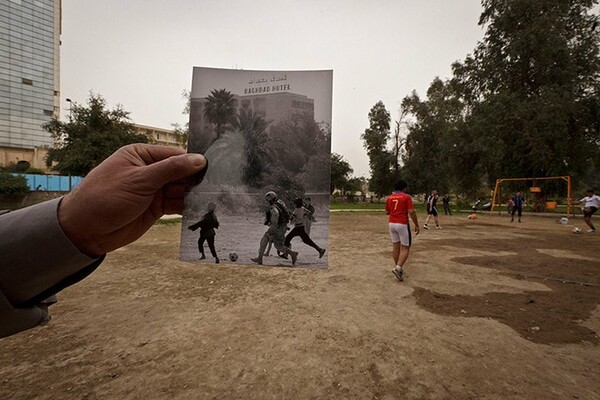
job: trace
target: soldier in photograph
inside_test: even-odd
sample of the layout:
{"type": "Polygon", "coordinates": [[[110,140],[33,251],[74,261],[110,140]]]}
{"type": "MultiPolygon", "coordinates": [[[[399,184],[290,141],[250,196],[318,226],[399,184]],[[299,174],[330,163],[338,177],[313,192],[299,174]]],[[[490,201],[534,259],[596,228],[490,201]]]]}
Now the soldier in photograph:
{"type": "Polygon", "coordinates": [[[277,193],[270,191],[265,194],[265,198],[270,206],[266,223],[269,227],[261,239],[258,255],[259,256],[250,260],[256,263],[262,264],[265,251],[269,242],[272,242],[275,247],[282,255],[291,257],[292,265],[296,264],[297,257],[298,253],[292,250],[288,247],[284,245],[285,235],[290,218],[290,216],[284,202],[277,198],[277,193]]]}

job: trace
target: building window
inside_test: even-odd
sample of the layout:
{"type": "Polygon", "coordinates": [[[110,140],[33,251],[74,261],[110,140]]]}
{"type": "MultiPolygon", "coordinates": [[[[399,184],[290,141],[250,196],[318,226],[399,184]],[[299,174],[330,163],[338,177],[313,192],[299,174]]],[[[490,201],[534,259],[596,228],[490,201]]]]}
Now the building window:
{"type": "Polygon", "coordinates": [[[160,140],[160,134],[156,134],[156,139],[159,140],[160,140]]]}
{"type": "Polygon", "coordinates": [[[23,78],[22,79],[22,83],[27,85],[31,85],[31,86],[33,85],[33,81],[31,79],[23,78]]]}
{"type": "Polygon", "coordinates": [[[44,115],[49,116],[53,116],[54,114],[54,112],[53,111],[44,109],[43,111],[44,115]]]}

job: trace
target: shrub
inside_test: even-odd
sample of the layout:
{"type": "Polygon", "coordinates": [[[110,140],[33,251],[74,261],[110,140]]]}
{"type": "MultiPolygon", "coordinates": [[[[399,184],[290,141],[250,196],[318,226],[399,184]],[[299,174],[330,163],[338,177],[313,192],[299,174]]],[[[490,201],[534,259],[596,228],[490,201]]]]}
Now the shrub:
{"type": "Polygon", "coordinates": [[[2,173],[0,176],[0,197],[10,198],[21,197],[29,193],[29,188],[25,177],[2,173]]]}

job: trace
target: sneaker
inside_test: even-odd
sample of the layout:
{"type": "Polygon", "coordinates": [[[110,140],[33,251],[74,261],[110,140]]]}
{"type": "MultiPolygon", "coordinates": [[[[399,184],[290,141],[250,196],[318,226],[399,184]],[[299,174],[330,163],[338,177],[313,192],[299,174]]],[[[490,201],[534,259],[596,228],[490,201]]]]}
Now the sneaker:
{"type": "Polygon", "coordinates": [[[319,253],[319,258],[322,258],[326,251],[327,250],[322,248],[318,251],[319,253]]]}
{"type": "Polygon", "coordinates": [[[260,265],[262,265],[262,259],[259,257],[255,258],[251,258],[251,262],[252,261],[260,265]]]}
{"type": "Polygon", "coordinates": [[[282,253],[278,251],[277,252],[278,257],[282,258],[287,260],[288,258],[288,254],[286,253],[282,253]]]}
{"type": "Polygon", "coordinates": [[[594,228],[587,230],[588,233],[592,233],[596,232],[596,229],[594,228]]]}
{"type": "Polygon", "coordinates": [[[295,265],[297,260],[298,252],[293,251],[289,251],[291,252],[289,253],[291,257],[292,265],[293,266],[295,265]]]}
{"type": "Polygon", "coordinates": [[[442,229],[442,227],[438,225],[436,225],[436,229],[442,229]]]}
{"type": "Polygon", "coordinates": [[[402,282],[404,280],[403,277],[403,271],[402,269],[394,268],[392,271],[394,275],[395,275],[398,280],[402,282]]]}
{"type": "Polygon", "coordinates": [[[424,226],[424,229],[429,229],[428,225],[426,224],[424,224],[423,228],[424,226]]]}
{"type": "Polygon", "coordinates": [[[202,256],[198,259],[201,260],[202,260],[206,259],[205,255],[200,255],[202,256]]]}

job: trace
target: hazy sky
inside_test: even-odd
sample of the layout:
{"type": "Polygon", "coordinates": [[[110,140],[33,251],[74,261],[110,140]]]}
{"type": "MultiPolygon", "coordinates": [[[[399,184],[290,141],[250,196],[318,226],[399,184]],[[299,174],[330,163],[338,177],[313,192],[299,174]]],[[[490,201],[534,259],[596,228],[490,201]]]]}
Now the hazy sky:
{"type": "Polygon", "coordinates": [[[342,154],[354,169],[355,176],[368,176],[368,161],[360,136],[368,126],[368,112],[377,101],[382,100],[394,119],[398,119],[400,101],[415,89],[424,99],[426,90],[436,75],[443,79],[450,77],[451,63],[470,54],[485,32],[477,24],[481,9],[480,0],[305,0],[301,1],[183,0],[62,0],[61,90],[63,114],[68,108],[67,97],[78,103],[84,103],[91,91],[104,97],[111,108],[118,104],[131,113],[133,121],[140,124],[168,128],[174,123],[185,124],[183,89],[190,89],[193,66],[266,70],[300,70],[333,69],[333,98],[332,151],[342,154]]]}

